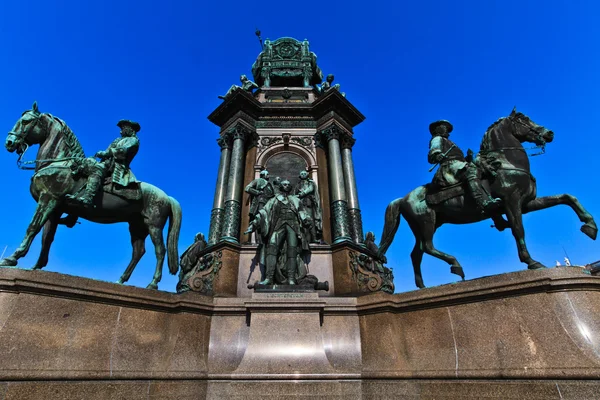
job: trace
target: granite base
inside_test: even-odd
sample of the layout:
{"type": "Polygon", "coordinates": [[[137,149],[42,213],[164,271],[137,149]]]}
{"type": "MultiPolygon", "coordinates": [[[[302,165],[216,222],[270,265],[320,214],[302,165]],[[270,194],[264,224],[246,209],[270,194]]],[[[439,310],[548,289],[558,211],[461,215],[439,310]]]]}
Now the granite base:
{"type": "Polygon", "coordinates": [[[432,399],[597,399],[600,392],[600,279],[574,267],[512,273],[395,295],[380,293],[359,297],[324,297],[317,293],[253,293],[251,298],[204,296],[190,292],[178,295],[41,271],[0,268],[0,399],[172,399],[261,398],[432,399]]]}

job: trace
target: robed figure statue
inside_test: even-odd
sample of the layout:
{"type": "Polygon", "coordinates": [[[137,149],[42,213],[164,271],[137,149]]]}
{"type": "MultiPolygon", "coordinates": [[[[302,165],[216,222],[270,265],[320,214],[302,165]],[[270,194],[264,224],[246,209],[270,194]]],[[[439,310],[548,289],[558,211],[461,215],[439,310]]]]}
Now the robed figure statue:
{"type": "Polygon", "coordinates": [[[310,179],[307,171],[303,170],[299,175],[300,179],[293,193],[298,196],[301,200],[312,221],[311,225],[306,228],[310,243],[319,243],[322,238],[322,213],[319,192],[315,182],[311,179],[310,179]]]}
{"type": "Polygon", "coordinates": [[[292,187],[288,180],[283,180],[280,185],[281,192],[266,203],[258,212],[245,233],[255,232],[261,236],[262,242],[266,244],[265,271],[264,279],[259,283],[263,285],[284,284],[294,285],[306,276],[308,271],[303,257],[309,253],[309,240],[303,227],[309,226],[312,222],[308,213],[299,197],[291,194],[292,187]]]}

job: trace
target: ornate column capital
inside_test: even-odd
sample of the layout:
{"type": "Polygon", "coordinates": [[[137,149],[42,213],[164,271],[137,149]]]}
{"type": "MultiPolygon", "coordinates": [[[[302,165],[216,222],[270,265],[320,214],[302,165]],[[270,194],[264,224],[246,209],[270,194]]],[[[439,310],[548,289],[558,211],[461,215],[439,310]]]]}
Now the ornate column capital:
{"type": "Polygon", "coordinates": [[[218,145],[220,146],[221,150],[229,149],[229,151],[232,147],[232,136],[230,133],[226,132],[221,137],[216,140],[218,145]]]}
{"type": "Polygon", "coordinates": [[[244,142],[251,133],[251,130],[243,125],[239,123],[232,127],[227,130],[227,134],[231,135],[232,139],[235,140],[242,139],[244,142]]]}
{"type": "Polygon", "coordinates": [[[326,140],[328,142],[334,139],[339,140],[343,133],[344,133],[343,130],[336,125],[334,124],[333,124],[320,131],[322,135],[326,140]]]}
{"type": "Polygon", "coordinates": [[[228,129],[224,135],[229,135],[232,142],[239,139],[245,142],[247,150],[257,145],[259,137],[256,131],[242,124],[238,123],[228,129]]]}
{"type": "Polygon", "coordinates": [[[315,145],[319,147],[325,147],[325,144],[331,140],[335,139],[340,141],[342,148],[350,148],[355,144],[355,139],[345,130],[341,128],[335,124],[331,124],[319,132],[315,135],[315,145]]]}
{"type": "Polygon", "coordinates": [[[356,139],[349,135],[344,133],[340,139],[340,144],[342,149],[352,149],[356,141],[356,139]]]}

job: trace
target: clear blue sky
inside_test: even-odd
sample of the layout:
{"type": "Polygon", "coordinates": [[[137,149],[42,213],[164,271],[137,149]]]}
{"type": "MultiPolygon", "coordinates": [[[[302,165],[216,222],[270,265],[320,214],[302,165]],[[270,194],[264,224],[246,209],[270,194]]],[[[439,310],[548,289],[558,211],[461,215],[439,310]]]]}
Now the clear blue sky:
{"type": "MultiPolygon", "coordinates": [[[[220,104],[219,98],[242,73],[250,74],[250,67],[260,50],[254,31],[259,26],[265,39],[286,36],[309,40],[323,72],[334,73],[347,97],[368,119],[355,129],[354,157],[365,230],[373,230],[379,241],[386,204],[432,178],[427,161],[428,123],[438,119],[449,119],[456,127],[451,137],[464,149],[477,149],[485,129],[497,118],[508,115],[513,106],[557,134],[544,156],[532,158],[532,172],[538,178],[538,195],[569,193],[577,196],[593,215],[600,218],[598,198],[598,110],[600,106],[599,3],[595,1],[516,1],[512,0],[458,1],[285,2],[131,1],[27,1],[7,0],[0,2],[0,132],[7,132],[35,99],[41,110],[63,118],[79,137],[88,155],[105,148],[118,135],[117,120],[125,118],[141,122],[141,149],[132,165],[138,179],[157,185],[181,202],[184,216],[180,246],[182,252],[199,230],[207,234],[219,159],[218,129],[205,118],[220,104]]],[[[118,279],[131,257],[127,225],[97,225],[84,221],[73,229],[59,227],[47,270],[112,281],[118,279]]],[[[488,221],[473,225],[442,227],[434,239],[437,247],[458,257],[469,279],[522,269],[511,232],[497,233],[488,221]]],[[[600,259],[600,246],[579,232],[580,222],[569,208],[561,207],[525,216],[526,237],[532,256],[550,266],[564,257],[563,246],[575,264],[600,259]]],[[[0,229],[0,253],[6,244],[8,255],[19,244],[36,206],[28,191],[30,174],[15,168],[16,155],[0,150],[2,185],[1,207],[7,210],[0,229]]],[[[415,241],[407,225],[403,223],[387,256],[394,270],[397,292],[415,289],[409,254],[415,241]]],[[[445,263],[425,255],[422,274],[428,286],[456,281],[445,263]]],[[[154,271],[154,251],[148,240],[146,253],[129,283],[146,287],[154,271]]],[[[39,237],[20,267],[31,267],[39,254],[39,237]]],[[[174,291],[176,280],[165,268],[160,289],[174,291]]]]}

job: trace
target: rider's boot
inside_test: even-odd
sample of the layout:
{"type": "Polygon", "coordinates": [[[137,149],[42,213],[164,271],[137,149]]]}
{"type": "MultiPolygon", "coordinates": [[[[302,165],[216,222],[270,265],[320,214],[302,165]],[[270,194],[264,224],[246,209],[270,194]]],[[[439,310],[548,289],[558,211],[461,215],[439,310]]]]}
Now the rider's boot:
{"type": "Polygon", "coordinates": [[[478,209],[481,213],[485,213],[494,209],[502,200],[498,198],[493,198],[488,194],[485,191],[479,179],[475,177],[471,177],[467,181],[467,185],[470,193],[475,202],[478,209]]]}
{"type": "Polygon", "coordinates": [[[104,177],[104,171],[102,167],[94,167],[88,177],[84,191],[81,197],[77,198],[73,195],[68,195],[66,196],[68,199],[75,200],[84,205],[88,206],[92,204],[93,199],[98,192],[102,184],[104,177]]]}
{"type": "Polygon", "coordinates": [[[277,260],[277,245],[267,245],[266,250],[267,254],[265,260],[266,268],[265,275],[265,279],[258,284],[262,285],[274,285],[274,277],[277,260]]]}
{"type": "Polygon", "coordinates": [[[296,285],[297,263],[297,248],[293,247],[289,247],[287,250],[287,267],[288,285],[296,285]]]}

